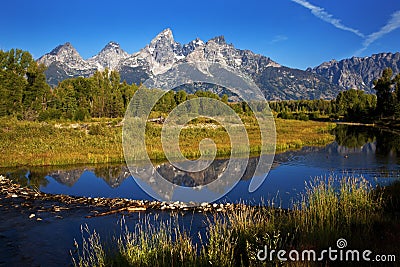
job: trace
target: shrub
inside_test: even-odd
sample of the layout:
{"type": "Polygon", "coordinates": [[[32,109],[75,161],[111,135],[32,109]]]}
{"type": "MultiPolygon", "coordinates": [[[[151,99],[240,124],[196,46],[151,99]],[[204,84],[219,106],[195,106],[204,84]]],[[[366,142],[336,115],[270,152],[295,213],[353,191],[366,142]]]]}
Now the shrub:
{"type": "Polygon", "coordinates": [[[309,119],[312,120],[317,120],[321,117],[320,116],[319,112],[313,112],[309,114],[309,119]]]}
{"type": "Polygon", "coordinates": [[[90,118],[90,114],[88,110],[83,108],[77,108],[79,109],[75,112],[74,116],[74,120],[79,121],[84,121],[90,118]]]}
{"type": "Polygon", "coordinates": [[[293,113],[289,112],[282,112],[278,114],[278,118],[287,119],[294,119],[294,117],[293,113]]]}
{"type": "Polygon", "coordinates": [[[39,121],[43,121],[56,120],[61,118],[62,114],[61,110],[56,109],[52,108],[49,108],[49,109],[42,111],[39,113],[38,118],[39,121]]]}
{"type": "Polygon", "coordinates": [[[106,135],[106,126],[102,124],[94,124],[89,126],[89,131],[87,132],[91,135],[106,135]]]}
{"type": "Polygon", "coordinates": [[[296,118],[297,120],[308,121],[309,119],[308,115],[302,112],[300,113],[296,116],[296,118]]]}

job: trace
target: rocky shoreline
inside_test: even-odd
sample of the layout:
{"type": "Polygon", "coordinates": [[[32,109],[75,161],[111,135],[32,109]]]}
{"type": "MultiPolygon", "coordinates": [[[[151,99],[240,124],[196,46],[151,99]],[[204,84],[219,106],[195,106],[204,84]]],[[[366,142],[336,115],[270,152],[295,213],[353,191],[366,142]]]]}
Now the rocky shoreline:
{"type": "MultiPolygon", "coordinates": [[[[21,186],[8,178],[0,175],[0,205],[13,205],[17,207],[25,207],[28,209],[34,209],[38,212],[59,212],[65,210],[84,208],[90,208],[89,215],[85,216],[88,218],[107,215],[115,213],[154,211],[187,212],[225,212],[229,210],[238,209],[245,206],[242,204],[232,204],[228,203],[224,204],[199,203],[189,202],[191,203],[175,202],[167,202],[140,200],[135,200],[123,198],[81,197],[71,196],[59,194],[50,194],[41,192],[28,187],[21,186]]],[[[38,218],[33,212],[30,216],[38,218]]]]}

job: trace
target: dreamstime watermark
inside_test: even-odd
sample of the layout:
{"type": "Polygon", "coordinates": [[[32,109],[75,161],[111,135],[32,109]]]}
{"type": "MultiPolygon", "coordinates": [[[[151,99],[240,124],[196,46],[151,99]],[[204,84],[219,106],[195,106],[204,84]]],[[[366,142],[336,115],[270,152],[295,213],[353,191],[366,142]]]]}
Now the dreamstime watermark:
{"type": "Polygon", "coordinates": [[[292,250],[288,251],[284,250],[268,250],[267,246],[257,252],[257,259],[261,261],[274,261],[276,260],[285,262],[286,261],[346,261],[357,262],[361,261],[374,262],[396,262],[396,256],[392,254],[390,255],[374,255],[372,251],[370,250],[345,249],[347,246],[347,241],[343,238],[339,238],[336,243],[336,248],[329,247],[319,252],[315,250],[304,250],[300,251],[296,250],[292,250]]]}
{"type": "MultiPolygon", "coordinates": [[[[250,144],[249,135],[243,122],[236,112],[227,103],[217,99],[205,97],[191,98],[181,103],[170,112],[162,125],[161,136],[162,152],[173,167],[173,171],[196,173],[206,170],[215,160],[217,153],[217,148],[215,142],[207,137],[199,142],[200,158],[193,160],[187,159],[181,152],[180,142],[181,134],[191,121],[200,118],[205,118],[215,122],[215,125],[221,126],[229,136],[231,148],[229,162],[218,175],[218,178],[204,185],[189,187],[182,186],[173,182],[171,176],[171,171],[167,172],[152,164],[149,154],[155,152],[146,148],[151,146],[146,138],[151,134],[148,125],[149,117],[152,110],[161,98],[171,90],[195,84],[211,87],[223,88],[239,98],[242,103],[248,106],[255,118],[258,126],[260,143],[258,149],[260,153],[248,191],[253,192],[262,184],[270,169],[274,158],[276,133],[273,115],[263,94],[254,82],[247,76],[230,67],[218,63],[202,62],[178,64],[165,72],[150,78],[138,89],[131,100],[124,117],[123,134],[123,145],[125,160],[130,171],[135,180],[144,191],[154,198],[162,201],[205,202],[212,202],[222,197],[232,189],[245,173],[250,155],[250,144]]],[[[205,128],[207,132],[212,128],[205,128]]]]}

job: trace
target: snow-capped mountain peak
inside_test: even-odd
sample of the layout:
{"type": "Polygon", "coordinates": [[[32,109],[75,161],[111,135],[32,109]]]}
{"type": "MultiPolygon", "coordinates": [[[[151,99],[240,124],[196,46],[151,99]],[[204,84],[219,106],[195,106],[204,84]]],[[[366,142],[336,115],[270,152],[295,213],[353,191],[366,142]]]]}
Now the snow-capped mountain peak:
{"type": "Polygon", "coordinates": [[[222,45],[226,44],[225,37],[221,35],[222,36],[218,36],[213,38],[208,41],[208,42],[212,42],[217,43],[217,44],[222,45]]]}
{"type": "Polygon", "coordinates": [[[86,70],[92,68],[80,55],[77,51],[71,44],[72,43],[67,42],[67,43],[58,46],[49,53],[39,58],[38,62],[49,66],[53,63],[61,63],[66,65],[72,69],[79,69],[86,70]]]}
{"type": "Polygon", "coordinates": [[[124,59],[130,56],[129,55],[129,54],[122,49],[118,43],[111,41],[99,52],[99,53],[91,58],[88,59],[87,62],[95,66],[100,70],[102,70],[106,68],[113,69],[117,69],[119,62],[124,59]]]}
{"type": "Polygon", "coordinates": [[[111,41],[104,47],[104,49],[102,50],[114,48],[115,49],[120,49],[120,46],[117,42],[111,41]]]}
{"type": "Polygon", "coordinates": [[[151,41],[149,46],[152,47],[156,46],[159,43],[168,43],[172,44],[175,43],[174,38],[172,32],[170,28],[166,28],[153,39],[151,41]]]}
{"type": "Polygon", "coordinates": [[[160,33],[144,48],[138,53],[132,56],[139,58],[136,60],[134,59],[130,61],[135,62],[135,65],[137,65],[139,59],[143,59],[148,63],[148,68],[152,74],[156,75],[164,72],[171,68],[174,63],[178,60],[184,58],[181,45],[174,40],[172,32],[168,27],[160,33]]]}
{"type": "Polygon", "coordinates": [[[60,55],[66,51],[67,51],[71,50],[76,52],[77,53],[75,49],[70,42],[66,42],[65,44],[57,46],[57,47],[52,50],[49,54],[54,55],[60,55]]]}
{"type": "Polygon", "coordinates": [[[183,45],[182,50],[183,55],[187,56],[188,55],[194,51],[197,47],[204,47],[205,44],[201,39],[197,38],[196,39],[191,41],[187,44],[183,45]]]}
{"type": "Polygon", "coordinates": [[[202,72],[202,64],[196,64],[205,62],[218,63],[229,68],[233,68],[251,78],[260,88],[268,99],[328,98],[333,98],[342,89],[320,75],[302,70],[292,69],[281,65],[267,57],[248,50],[236,49],[233,44],[228,44],[223,36],[218,36],[205,42],[198,38],[183,45],[175,41],[171,29],[167,28],[153,38],[149,43],[136,53],[130,54],[121,49],[120,45],[115,42],[110,42],[96,55],[87,60],[83,59],[70,43],[59,46],[38,60],[47,66],[46,74],[48,82],[54,86],[64,79],[81,76],[86,77],[90,76],[97,70],[109,69],[116,70],[120,73],[121,79],[129,83],[143,83],[149,78],[173,69],[176,64],[181,62],[193,63],[202,72]]]}

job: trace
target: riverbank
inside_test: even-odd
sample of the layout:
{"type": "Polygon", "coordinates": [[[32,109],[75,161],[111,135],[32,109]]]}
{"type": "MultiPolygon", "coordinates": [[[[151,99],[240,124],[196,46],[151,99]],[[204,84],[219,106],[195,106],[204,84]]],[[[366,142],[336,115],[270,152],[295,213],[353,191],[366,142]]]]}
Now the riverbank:
{"type": "MultiPolygon", "coordinates": [[[[122,145],[122,130],[121,119],[94,119],[88,122],[76,123],[44,123],[1,119],[0,124],[0,151],[0,167],[61,165],[76,164],[123,163],[124,159],[122,145]]],[[[303,146],[316,145],[325,145],[335,140],[330,131],[336,124],[326,122],[304,121],[276,119],[275,122],[277,135],[276,140],[276,148],[278,152],[290,149],[297,149],[303,146]]],[[[205,132],[200,124],[185,130],[190,138],[181,139],[181,144],[184,155],[191,158],[199,156],[198,142],[206,137],[215,140],[218,150],[217,156],[229,156],[230,151],[229,138],[223,129],[209,127],[205,132]]],[[[162,125],[150,122],[149,127],[153,130],[145,137],[149,139],[147,143],[150,159],[161,160],[165,158],[159,139],[162,125]]],[[[246,127],[252,139],[250,146],[250,150],[254,156],[258,155],[260,148],[259,130],[252,124],[247,122],[246,127]]]]}

